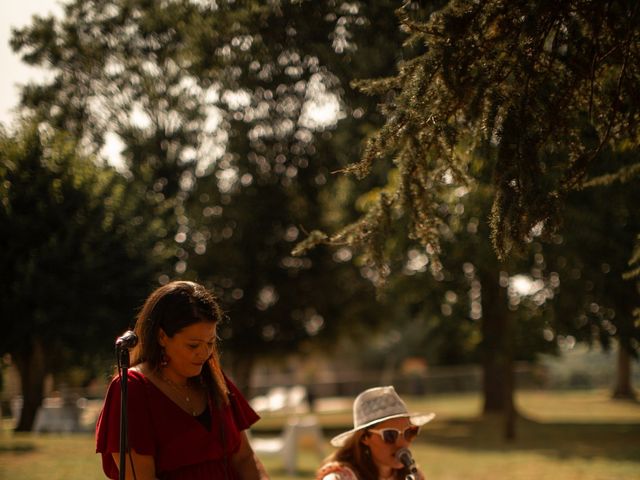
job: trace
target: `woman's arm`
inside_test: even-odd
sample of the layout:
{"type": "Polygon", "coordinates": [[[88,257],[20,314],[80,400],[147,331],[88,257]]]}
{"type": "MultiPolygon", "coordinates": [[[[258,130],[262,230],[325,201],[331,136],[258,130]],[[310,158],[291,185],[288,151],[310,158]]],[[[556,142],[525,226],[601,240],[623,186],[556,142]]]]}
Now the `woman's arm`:
{"type": "MultiPolygon", "coordinates": [[[[155,480],[155,466],[154,457],[150,455],[143,455],[139,454],[132,449],[129,455],[127,455],[125,469],[125,480],[155,480]],[[134,477],[133,468],[135,469],[135,475],[134,477]]],[[[119,468],[120,457],[119,453],[112,453],[113,458],[117,467],[119,468]]]]}
{"type": "Polygon", "coordinates": [[[234,469],[243,480],[269,480],[268,475],[262,464],[253,451],[245,433],[241,431],[241,441],[239,449],[231,458],[231,463],[234,469]]]}

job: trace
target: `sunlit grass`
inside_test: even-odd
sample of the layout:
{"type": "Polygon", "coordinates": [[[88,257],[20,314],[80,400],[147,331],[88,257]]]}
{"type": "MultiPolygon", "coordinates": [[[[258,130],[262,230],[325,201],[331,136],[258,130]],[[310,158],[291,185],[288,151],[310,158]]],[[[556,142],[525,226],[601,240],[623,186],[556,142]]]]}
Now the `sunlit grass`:
{"type": "MultiPolygon", "coordinates": [[[[518,420],[516,442],[508,443],[502,437],[502,420],[498,418],[477,419],[482,404],[477,394],[432,396],[408,399],[410,409],[422,411],[435,411],[439,416],[424,428],[423,432],[412,448],[415,457],[430,480],[633,480],[638,479],[640,470],[640,404],[611,400],[606,391],[541,392],[519,392],[516,403],[524,416],[518,420]]],[[[86,480],[103,479],[99,457],[94,453],[94,442],[91,434],[60,435],[15,435],[5,430],[0,436],[0,479],[57,480],[81,478],[86,480]]],[[[348,428],[351,421],[351,412],[345,410],[319,414],[327,440],[331,435],[348,428]]],[[[305,448],[303,443],[299,463],[299,478],[311,478],[320,461],[315,453],[305,448]]],[[[268,435],[280,429],[287,417],[280,415],[264,416],[255,435],[268,435]]],[[[274,480],[290,480],[297,477],[286,476],[279,457],[262,457],[263,461],[274,480]]],[[[331,451],[328,441],[324,444],[326,453],[331,451]]]]}
{"type": "Polygon", "coordinates": [[[104,479],[98,456],[93,453],[95,449],[92,434],[69,434],[65,435],[51,434],[12,434],[5,431],[0,436],[0,479],[43,480],[84,479],[104,479]]]}

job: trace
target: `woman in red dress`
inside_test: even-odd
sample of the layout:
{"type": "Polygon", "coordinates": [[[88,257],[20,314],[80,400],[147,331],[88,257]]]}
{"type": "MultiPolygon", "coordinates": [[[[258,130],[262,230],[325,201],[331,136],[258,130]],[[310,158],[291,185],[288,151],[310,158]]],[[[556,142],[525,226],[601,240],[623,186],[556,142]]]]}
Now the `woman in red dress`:
{"type": "MultiPolygon", "coordinates": [[[[251,448],[244,431],[260,419],[235,386],[222,372],[216,348],[216,325],[223,315],[213,295],[202,286],[193,282],[177,281],[160,287],[149,296],[137,317],[135,330],[140,342],[131,352],[131,366],[128,377],[128,413],[129,451],[126,456],[126,480],[206,480],[267,479],[267,475],[251,448]]],[[[111,383],[96,428],[97,452],[101,453],[104,473],[111,479],[119,479],[120,381],[116,376],[111,383]]]]}

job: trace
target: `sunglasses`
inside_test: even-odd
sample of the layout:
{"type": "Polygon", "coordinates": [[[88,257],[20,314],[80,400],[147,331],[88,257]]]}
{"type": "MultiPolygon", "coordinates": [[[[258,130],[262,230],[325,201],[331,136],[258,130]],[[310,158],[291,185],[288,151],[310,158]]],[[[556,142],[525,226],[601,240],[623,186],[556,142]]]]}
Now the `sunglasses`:
{"type": "Polygon", "coordinates": [[[381,436],[385,443],[390,444],[395,444],[400,436],[403,435],[404,439],[409,442],[416,438],[419,433],[420,429],[418,426],[411,426],[404,429],[404,431],[392,428],[376,429],[369,429],[370,432],[377,434],[381,436]]]}

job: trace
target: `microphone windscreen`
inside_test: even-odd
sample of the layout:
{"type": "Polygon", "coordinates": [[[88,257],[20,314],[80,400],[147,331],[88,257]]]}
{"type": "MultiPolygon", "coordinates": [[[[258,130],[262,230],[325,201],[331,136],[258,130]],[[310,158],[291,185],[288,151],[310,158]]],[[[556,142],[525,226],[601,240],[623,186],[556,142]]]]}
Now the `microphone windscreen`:
{"type": "Polygon", "coordinates": [[[129,330],[117,339],[115,343],[118,348],[123,348],[127,349],[132,348],[137,345],[138,341],[137,335],[133,331],[129,330]]]}
{"type": "Polygon", "coordinates": [[[395,454],[395,458],[406,467],[409,471],[413,473],[417,472],[417,469],[411,453],[409,449],[403,447],[398,449],[395,454]]]}

